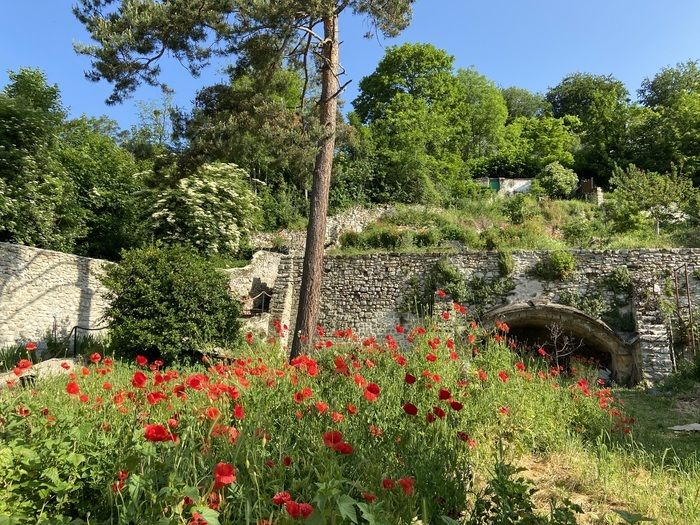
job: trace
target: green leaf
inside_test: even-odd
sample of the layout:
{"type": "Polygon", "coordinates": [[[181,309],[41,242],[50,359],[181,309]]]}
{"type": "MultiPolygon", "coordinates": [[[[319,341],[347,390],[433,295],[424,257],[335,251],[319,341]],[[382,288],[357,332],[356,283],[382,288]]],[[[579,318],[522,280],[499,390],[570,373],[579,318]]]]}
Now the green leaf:
{"type": "Polygon", "coordinates": [[[197,506],[192,509],[192,512],[196,512],[200,514],[206,521],[208,525],[221,525],[218,519],[219,513],[213,510],[208,507],[197,506]]]}
{"type": "Polygon", "coordinates": [[[356,511],[355,506],[357,502],[351,497],[347,495],[342,495],[338,497],[337,502],[339,511],[343,519],[349,519],[353,523],[358,524],[356,511]]]}

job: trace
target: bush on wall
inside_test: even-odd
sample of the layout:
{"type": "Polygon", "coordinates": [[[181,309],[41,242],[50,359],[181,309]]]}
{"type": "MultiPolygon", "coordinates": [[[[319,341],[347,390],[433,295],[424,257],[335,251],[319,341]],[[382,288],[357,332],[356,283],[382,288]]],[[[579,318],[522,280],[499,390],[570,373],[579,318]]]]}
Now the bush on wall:
{"type": "Polygon", "coordinates": [[[233,341],[238,331],[239,302],[229,295],[226,277],[204,258],[185,247],[148,247],[123,253],[122,264],[109,266],[102,280],[108,289],[107,298],[109,305],[105,315],[110,325],[110,342],[116,356],[130,358],[140,354],[148,357],[188,363],[199,361],[202,345],[225,345],[233,341]]]}

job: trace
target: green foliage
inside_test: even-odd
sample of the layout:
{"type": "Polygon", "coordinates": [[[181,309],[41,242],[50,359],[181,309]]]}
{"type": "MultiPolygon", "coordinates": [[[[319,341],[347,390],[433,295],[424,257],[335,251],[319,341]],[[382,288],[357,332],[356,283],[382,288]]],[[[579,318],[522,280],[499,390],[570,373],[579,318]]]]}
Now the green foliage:
{"type": "Polygon", "coordinates": [[[621,294],[627,294],[631,293],[632,283],[631,275],[627,266],[618,266],[608,275],[607,282],[610,288],[614,293],[621,294]]]}
{"type": "Polygon", "coordinates": [[[571,277],[576,267],[576,261],[573,255],[567,251],[552,251],[537,263],[533,270],[534,275],[542,279],[550,281],[558,281],[565,280],[571,277]]]}
{"type": "Polygon", "coordinates": [[[683,211],[697,192],[688,178],[675,174],[662,175],[654,172],[646,172],[631,164],[626,170],[616,168],[610,182],[614,189],[606,206],[610,217],[618,230],[627,230],[638,229],[649,218],[653,221],[659,234],[661,224],[673,221],[679,213],[683,211]]]}
{"type": "Polygon", "coordinates": [[[551,111],[549,104],[541,93],[533,93],[526,89],[513,86],[502,89],[502,94],[508,110],[508,123],[510,123],[518,117],[539,118],[544,116],[551,111]]]}
{"type": "Polygon", "coordinates": [[[485,488],[477,495],[476,502],[466,523],[470,525],[513,525],[517,524],[526,525],[577,525],[576,515],[583,512],[581,507],[567,499],[560,504],[552,499],[550,517],[539,516],[535,511],[535,505],[532,498],[537,491],[527,479],[517,474],[525,470],[504,462],[500,456],[494,467],[493,477],[489,481],[485,488]]]}
{"type": "Polygon", "coordinates": [[[603,315],[606,305],[604,300],[599,292],[588,292],[582,295],[581,292],[565,290],[560,293],[559,298],[560,303],[580,310],[595,319],[600,319],[603,315]]]}
{"type": "Polygon", "coordinates": [[[539,214],[539,208],[535,200],[530,196],[523,194],[516,194],[511,196],[507,196],[503,201],[503,213],[513,224],[520,225],[539,214]]]}
{"type": "Polygon", "coordinates": [[[107,267],[103,282],[109,290],[106,296],[109,303],[105,316],[109,323],[111,347],[117,356],[128,358],[141,354],[152,357],[161,357],[171,362],[189,363],[198,362],[205,345],[226,345],[233,342],[238,330],[239,303],[228,294],[227,278],[205,259],[183,247],[160,248],[150,247],[124,252],[121,264],[107,267]]]}
{"type": "Polygon", "coordinates": [[[243,241],[252,231],[255,224],[258,209],[256,197],[249,186],[247,173],[233,164],[216,163],[204,165],[190,175],[179,180],[176,187],[164,189],[158,193],[150,213],[150,227],[158,239],[167,243],[188,244],[205,254],[214,253],[222,253],[235,254],[243,241]]]}
{"type": "Polygon", "coordinates": [[[570,196],[576,188],[578,184],[578,177],[574,171],[564,167],[558,162],[552,162],[543,168],[543,170],[536,176],[535,181],[548,197],[553,198],[566,198],[570,196]]]}
{"type": "Polygon", "coordinates": [[[359,250],[376,249],[394,251],[411,248],[414,244],[414,233],[408,230],[389,225],[372,225],[360,233],[352,232],[346,232],[340,236],[340,243],[343,248],[359,250]]]}
{"type": "Polygon", "coordinates": [[[507,277],[511,275],[514,269],[514,260],[512,254],[509,250],[503,249],[498,250],[498,260],[499,270],[502,277],[507,277]]]}

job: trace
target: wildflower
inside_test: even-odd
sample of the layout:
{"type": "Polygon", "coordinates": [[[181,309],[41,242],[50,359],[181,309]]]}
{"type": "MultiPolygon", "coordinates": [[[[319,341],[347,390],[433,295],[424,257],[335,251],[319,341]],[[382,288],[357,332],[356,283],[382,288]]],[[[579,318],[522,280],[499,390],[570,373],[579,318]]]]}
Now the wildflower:
{"type": "Polygon", "coordinates": [[[135,359],[136,363],[140,366],[144,367],[148,364],[148,360],[146,357],[139,355],[137,355],[135,359]]]}
{"type": "Polygon", "coordinates": [[[362,492],[362,496],[365,501],[370,504],[377,500],[377,496],[370,492],[362,492]]]}
{"type": "Polygon", "coordinates": [[[426,360],[427,360],[430,362],[434,362],[437,360],[437,356],[432,353],[428,353],[426,356],[426,360]]]}
{"type": "Polygon", "coordinates": [[[449,321],[450,317],[450,315],[449,311],[443,311],[441,315],[442,319],[446,321],[449,321]]]}
{"type": "Polygon", "coordinates": [[[452,400],[450,403],[451,408],[456,411],[460,411],[463,407],[463,404],[457,401],[452,400]]]}
{"type": "Polygon", "coordinates": [[[37,349],[37,345],[35,342],[31,342],[31,341],[26,343],[25,348],[27,352],[32,352],[36,350],[37,349]]]}
{"type": "Polygon", "coordinates": [[[479,380],[483,382],[487,381],[488,377],[486,372],[484,370],[480,369],[478,371],[478,376],[479,380]]]}
{"type": "Polygon", "coordinates": [[[234,408],[234,410],[233,414],[236,419],[240,420],[244,419],[245,415],[245,413],[244,409],[241,405],[237,404],[234,408]]]}
{"type": "Polygon", "coordinates": [[[147,376],[141,372],[139,371],[138,371],[133,374],[131,382],[134,387],[139,388],[143,388],[145,385],[147,381],[147,376]]]}
{"type": "Polygon", "coordinates": [[[414,488],[415,480],[413,477],[407,476],[401,478],[397,480],[398,484],[402,487],[404,494],[408,496],[412,495],[414,492],[414,488]]]}
{"type": "Polygon", "coordinates": [[[320,401],[315,402],[315,406],[317,410],[320,414],[324,414],[328,409],[328,407],[329,407],[327,403],[320,401]]]}
{"type": "Polygon", "coordinates": [[[99,353],[95,352],[96,353],[91,354],[89,358],[90,361],[95,364],[99,363],[101,361],[102,357],[99,353]]]}
{"type": "Polygon", "coordinates": [[[447,389],[441,388],[438,393],[438,396],[440,400],[448,400],[452,397],[450,392],[447,389]]]}
{"type": "Polygon", "coordinates": [[[291,496],[289,492],[283,491],[285,492],[279,492],[274,495],[272,499],[273,504],[278,505],[280,506],[285,504],[287,502],[292,500],[291,496]]]}
{"type": "MultiPolygon", "coordinates": [[[[205,415],[208,419],[213,420],[217,419],[219,417],[220,413],[219,409],[213,406],[209,407],[205,410],[205,415]]],[[[151,401],[149,398],[149,403],[153,404],[155,403],[151,403],[151,401]]],[[[151,395],[150,393],[149,396],[151,395]]]]}
{"type": "Polygon", "coordinates": [[[416,381],[416,377],[409,373],[407,373],[404,379],[407,384],[414,384],[416,381]]]}
{"type": "Polygon", "coordinates": [[[436,292],[436,294],[438,297],[439,298],[444,298],[448,295],[447,294],[444,290],[440,289],[439,288],[436,292]]]}
{"type": "Polygon", "coordinates": [[[391,490],[394,488],[395,484],[393,480],[388,478],[386,478],[382,480],[382,487],[386,490],[391,490]]]}
{"type": "Polygon", "coordinates": [[[366,386],[364,392],[364,396],[369,402],[373,402],[377,400],[380,393],[380,387],[375,383],[371,383],[366,386]]]}
{"type": "Polygon", "coordinates": [[[395,329],[396,333],[400,334],[404,334],[405,332],[405,327],[399,324],[398,323],[395,327],[395,329]]]}
{"type": "Polygon", "coordinates": [[[312,504],[304,503],[298,503],[294,501],[288,501],[284,503],[285,509],[288,513],[293,519],[302,518],[300,519],[305,519],[312,514],[313,510],[312,504]]]}
{"type": "Polygon", "coordinates": [[[176,441],[176,436],[168,431],[164,425],[158,424],[146,424],[145,429],[144,436],[146,440],[154,442],[167,441],[176,441]]]}
{"type": "Polygon", "coordinates": [[[72,381],[67,384],[66,389],[67,393],[71,395],[75,395],[79,394],[80,390],[78,384],[74,381],[72,381]]]}
{"type": "Polygon", "coordinates": [[[349,403],[346,408],[347,412],[351,415],[355,415],[357,413],[357,409],[353,404],[349,403]]]}
{"type": "Polygon", "coordinates": [[[67,370],[68,370],[72,367],[71,366],[68,362],[62,362],[60,366],[64,369],[67,370]]]}
{"type": "Polygon", "coordinates": [[[501,406],[499,409],[499,413],[505,415],[509,414],[509,408],[505,406],[501,406]]]}
{"type": "Polygon", "coordinates": [[[500,372],[499,370],[498,376],[501,381],[505,383],[509,380],[509,376],[508,375],[505,371],[501,370],[500,372]]]}
{"type": "Polygon", "coordinates": [[[520,362],[517,362],[515,366],[518,371],[523,371],[525,370],[525,366],[524,363],[520,362]]]}
{"type": "Polygon", "coordinates": [[[217,489],[230,484],[234,483],[236,480],[236,472],[235,468],[231,465],[224,462],[220,462],[215,466],[214,471],[214,488],[217,489]]]}
{"type": "Polygon", "coordinates": [[[414,404],[410,403],[405,403],[403,406],[403,410],[409,415],[413,416],[417,415],[418,411],[417,407],[414,404]]]}

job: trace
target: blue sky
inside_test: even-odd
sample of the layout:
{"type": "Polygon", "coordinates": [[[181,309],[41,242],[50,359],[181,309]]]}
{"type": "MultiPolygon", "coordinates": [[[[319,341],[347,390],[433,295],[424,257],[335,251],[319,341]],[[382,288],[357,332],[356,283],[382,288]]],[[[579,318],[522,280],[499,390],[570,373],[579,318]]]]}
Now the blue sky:
{"type": "MultiPolygon", "coordinates": [[[[368,27],[359,17],[345,17],[341,27],[341,59],[351,83],[344,97],[349,101],[356,97],[359,80],[373,71],[387,46],[407,42],[429,42],[455,55],[457,67],[474,67],[503,87],[517,85],[535,91],[545,91],[570,73],[578,71],[613,75],[625,83],[633,96],[643,79],[652,76],[661,68],[688,59],[700,59],[700,0],[492,0],[479,2],[468,0],[416,0],[412,25],[396,40],[367,40],[362,37],[368,27]]],[[[140,88],[133,99],[117,106],[103,104],[111,89],[107,83],[90,83],[82,73],[89,68],[89,58],[74,54],[71,43],[88,40],[85,31],[71,13],[72,0],[4,0],[0,20],[0,86],[6,82],[6,71],[28,66],[44,69],[51,83],[58,83],[71,114],[106,115],[117,120],[125,128],[136,121],[135,100],[154,100],[160,97],[158,89],[140,88]]],[[[176,90],[175,103],[187,108],[198,88],[222,79],[221,64],[211,66],[200,78],[194,79],[178,64],[169,62],[163,68],[165,80],[176,90]]]]}

